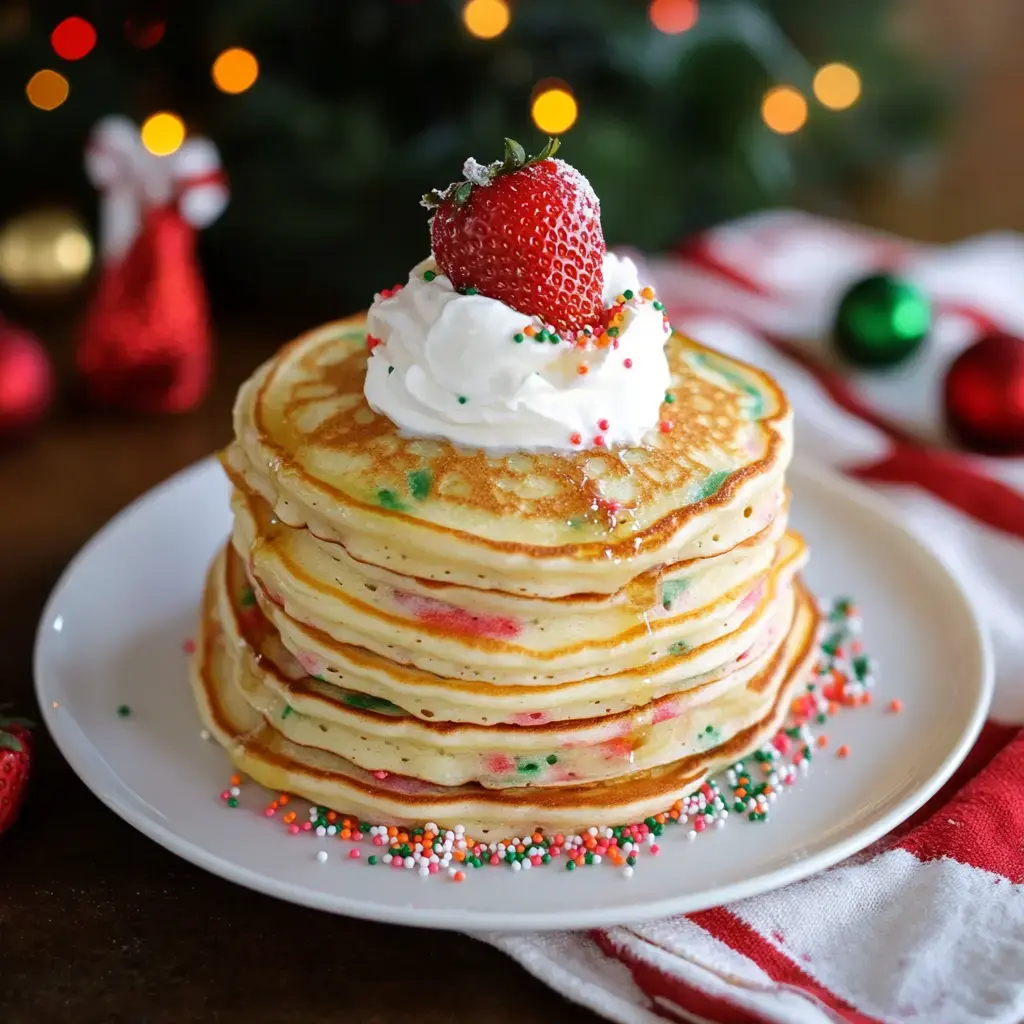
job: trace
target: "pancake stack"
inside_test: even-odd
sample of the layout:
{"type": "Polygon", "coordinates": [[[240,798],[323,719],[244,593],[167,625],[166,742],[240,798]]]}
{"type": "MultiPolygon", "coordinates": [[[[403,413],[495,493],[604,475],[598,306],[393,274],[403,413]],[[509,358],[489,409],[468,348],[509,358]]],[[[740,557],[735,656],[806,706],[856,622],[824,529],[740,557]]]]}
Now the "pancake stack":
{"type": "Polygon", "coordinates": [[[406,437],[362,395],[367,359],[365,320],[356,318],[319,329],[294,341],[242,386],[234,413],[235,440],[221,458],[233,486],[234,533],[209,570],[191,676],[201,716],[238,768],[265,785],[371,821],[460,824],[482,834],[619,824],[660,812],[775,735],[813,654],[818,613],[798,574],[808,555],[802,539],[787,528],[788,495],[783,477],[792,452],[791,411],[769,377],[675,334],[667,343],[672,380],[660,422],[641,448],[498,454],[459,448],[444,440],[406,437]]]}

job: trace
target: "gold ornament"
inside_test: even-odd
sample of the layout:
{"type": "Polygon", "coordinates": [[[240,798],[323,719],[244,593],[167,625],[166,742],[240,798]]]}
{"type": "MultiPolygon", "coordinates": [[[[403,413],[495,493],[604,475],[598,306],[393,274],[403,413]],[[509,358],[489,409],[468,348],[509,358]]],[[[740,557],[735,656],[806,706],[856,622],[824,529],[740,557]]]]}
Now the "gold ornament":
{"type": "Polygon", "coordinates": [[[0,281],[12,292],[25,294],[42,293],[52,294],[69,291],[79,284],[88,273],[93,263],[94,247],[83,222],[74,212],[65,209],[49,208],[22,213],[0,228],[0,281]]]}

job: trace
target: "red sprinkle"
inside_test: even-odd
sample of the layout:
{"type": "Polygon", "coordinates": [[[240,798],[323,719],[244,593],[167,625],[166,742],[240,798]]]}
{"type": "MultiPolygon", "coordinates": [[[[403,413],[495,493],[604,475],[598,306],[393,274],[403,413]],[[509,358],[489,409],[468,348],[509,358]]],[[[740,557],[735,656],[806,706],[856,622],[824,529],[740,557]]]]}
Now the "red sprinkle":
{"type": "Polygon", "coordinates": [[[842,758],[848,757],[850,753],[850,749],[848,745],[844,744],[837,749],[836,753],[837,757],[842,758]]]}
{"type": "Polygon", "coordinates": [[[892,713],[900,713],[903,709],[903,701],[897,698],[895,698],[889,702],[887,710],[892,713]]]}
{"type": "Polygon", "coordinates": [[[673,429],[673,425],[671,421],[666,420],[662,420],[659,424],[659,430],[663,433],[668,433],[673,429]]]}
{"type": "Polygon", "coordinates": [[[368,334],[366,339],[368,351],[372,352],[374,349],[382,343],[382,339],[368,334]]]}
{"type": "Polygon", "coordinates": [[[633,360],[630,358],[626,358],[623,362],[624,367],[628,369],[633,367],[633,360]]]}
{"type": "Polygon", "coordinates": [[[596,435],[593,440],[593,444],[597,447],[603,447],[605,444],[605,438],[601,435],[596,435]]]}
{"type": "Polygon", "coordinates": [[[359,859],[361,856],[361,852],[357,849],[354,848],[349,850],[349,859],[359,859]]]}
{"type": "Polygon", "coordinates": [[[582,443],[582,438],[581,434],[577,433],[570,434],[570,442],[574,445],[578,445],[582,443]]]}
{"type": "Polygon", "coordinates": [[[182,649],[184,653],[190,655],[194,653],[196,649],[196,645],[193,639],[186,639],[182,644],[182,649]]]}
{"type": "Polygon", "coordinates": [[[609,428],[609,421],[603,417],[602,419],[598,420],[597,425],[601,431],[607,431],[609,428]]]}

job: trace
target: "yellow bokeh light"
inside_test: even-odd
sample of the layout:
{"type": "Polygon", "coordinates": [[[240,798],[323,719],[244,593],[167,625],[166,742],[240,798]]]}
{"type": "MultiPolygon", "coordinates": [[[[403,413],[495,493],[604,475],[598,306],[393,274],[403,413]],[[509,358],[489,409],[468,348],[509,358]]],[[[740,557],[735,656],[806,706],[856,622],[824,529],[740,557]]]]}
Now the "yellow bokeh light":
{"type": "Polygon", "coordinates": [[[771,89],[766,93],[762,102],[761,113],[765,124],[773,131],[780,134],[791,134],[797,132],[806,123],[808,115],[808,107],[806,99],[798,90],[791,86],[783,85],[771,89]]]}
{"type": "Polygon", "coordinates": [[[483,39],[492,39],[504,32],[509,25],[511,16],[508,4],[505,0],[468,0],[463,9],[462,15],[467,31],[473,36],[483,39]]]}
{"type": "Polygon", "coordinates": [[[221,53],[216,59],[212,68],[212,77],[217,88],[226,93],[237,94],[244,92],[254,84],[259,74],[259,64],[252,53],[242,48],[231,48],[221,53]]]}
{"type": "Polygon", "coordinates": [[[856,103],[861,93],[861,79],[854,69],[842,63],[831,63],[820,68],[815,75],[813,81],[813,90],[816,97],[827,108],[835,110],[847,109],[856,103]]]}
{"type": "Polygon", "coordinates": [[[30,79],[26,87],[26,94],[31,104],[39,109],[47,111],[53,110],[65,102],[69,94],[69,84],[66,78],[57,72],[46,68],[35,73],[30,79]]]}
{"type": "Polygon", "coordinates": [[[576,121],[578,114],[578,105],[571,92],[561,86],[542,90],[533,100],[531,108],[532,119],[539,130],[550,135],[558,135],[570,129],[576,121]]]}
{"type": "Polygon", "coordinates": [[[150,116],[143,124],[141,130],[141,139],[144,146],[149,152],[157,156],[167,156],[177,151],[183,143],[185,136],[185,126],[180,117],[170,113],[162,112],[150,116]]]}

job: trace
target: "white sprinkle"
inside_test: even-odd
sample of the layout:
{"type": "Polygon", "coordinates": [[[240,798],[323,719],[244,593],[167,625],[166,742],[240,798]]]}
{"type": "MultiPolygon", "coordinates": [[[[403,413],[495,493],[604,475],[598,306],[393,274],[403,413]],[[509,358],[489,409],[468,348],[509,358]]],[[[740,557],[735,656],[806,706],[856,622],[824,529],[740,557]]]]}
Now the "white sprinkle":
{"type": "Polygon", "coordinates": [[[632,866],[626,865],[623,870],[622,873],[625,878],[630,878],[633,876],[634,870],[632,866]]]}
{"type": "Polygon", "coordinates": [[[532,863],[529,859],[525,859],[520,862],[516,862],[521,864],[521,870],[527,870],[532,867],[532,863]]]}
{"type": "Polygon", "coordinates": [[[511,861],[511,867],[513,871],[517,871],[522,869],[523,863],[517,860],[511,861]]]}
{"type": "Polygon", "coordinates": [[[724,827],[726,823],[723,818],[719,818],[714,822],[714,826],[716,829],[720,829],[724,827]]]}
{"type": "Polygon", "coordinates": [[[327,829],[323,826],[318,826],[315,830],[315,834],[319,837],[323,837],[327,835],[327,829]]]}
{"type": "Polygon", "coordinates": [[[593,837],[597,835],[598,831],[596,827],[592,826],[587,830],[587,834],[593,837]]]}
{"type": "Polygon", "coordinates": [[[691,841],[695,840],[697,836],[697,832],[694,830],[690,830],[687,834],[687,840],[691,841]]]}
{"type": "Polygon", "coordinates": [[[200,732],[200,738],[204,741],[208,741],[211,739],[211,735],[209,731],[203,728],[200,732]]]}
{"type": "Polygon", "coordinates": [[[383,855],[381,859],[382,863],[386,864],[390,864],[393,860],[393,856],[389,853],[383,855]]]}
{"type": "Polygon", "coordinates": [[[326,829],[326,834],[329,836],[333,836],[337,834],[337,827],[334,825],[329,825],[326,829]]]}
{"type": "Polygon", "coordinates": [[[238,797],[241,791],[238,786],[232,786],[229,791],[231,796],[238,797]]]}
{"type": "Polygon", "coordinates": [[[328,852],[324,850],[321,850],[317,852],[316,858],[321,864],[326,862],[328,859],[328,852]]]}
{"type": "Polygon", "coordinates": [[[438,831],[438,827],[436,823],[432,822],[427,822],[425,826],[425,830],[432,832],[436,834],[438,831]]]}
{"type": "Polygon", "coordinates": [[[602,859],[601,855],[595,853],[592,858],[592,864],[597,864],[601,863],[602,859]]]}
{"type": "Polygon", "coordinates": [[[411,856],[406,856],[403,861],[405,868],[410,869],[415,866],[415,859],[411,856]]]}
{"type": "Polygon", "coordinates": [[[418,874],[422,877],[428,877],[430,873],[428,867],[424,865],[418,869],[418,874]]]}

